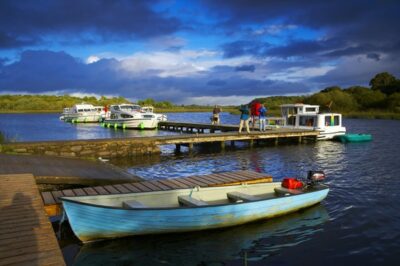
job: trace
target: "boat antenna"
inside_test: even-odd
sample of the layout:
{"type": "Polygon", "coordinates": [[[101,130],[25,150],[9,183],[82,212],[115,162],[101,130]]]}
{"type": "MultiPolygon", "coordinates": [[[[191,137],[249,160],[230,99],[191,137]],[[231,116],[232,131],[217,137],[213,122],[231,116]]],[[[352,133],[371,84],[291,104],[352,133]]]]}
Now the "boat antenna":
{"type": "Polygon", "coordinates": [[[328,111],[331,112],[331,107],[333,103],[332,99],[327,105],[326,103],[326,107],[330,110],[328,111]]]}

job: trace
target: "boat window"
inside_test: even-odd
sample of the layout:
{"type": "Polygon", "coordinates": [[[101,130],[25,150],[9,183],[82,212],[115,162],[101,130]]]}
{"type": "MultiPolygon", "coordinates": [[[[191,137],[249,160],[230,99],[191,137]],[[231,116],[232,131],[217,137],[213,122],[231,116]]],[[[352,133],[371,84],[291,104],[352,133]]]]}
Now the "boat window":
{"type": "Polygon", "coordinates": [[[79,112],[83,112],[85,110],[81,109],[76,110],[79,112]]]}
{"type": "Polygon", "coordinates": [[[121,118],[132,118],[133,116],[126,114],[121,114],[121,116],[120,114],[121,118]]]}
{"type": "Polygon", "coordinates": [[[306,107],[306,112],[316,112],[316,108],[314,107],[306,107]]]}
{"type": "Polygon", "coordinates": [[[331,115],[329,116],[325,116],[325,126],[339,126],[340,124],[340,122],[339,115],[331,115]]]}
{"type": "Polygon", "coordinates": [[[143,115],[144,118],[154,118],[154,116],[152,115],[143,115]]]}
{"type": "Polygon", "coordinates": [[[131,112],[134,111],[140,111],[140,106],[132,105],[124,105],[120,107],[122,108],[120,109],[131,112]]]}
{"type": "Polygon", "coordinates": [[[312,116],[301,116],[299,122],[299,126],[307,126],[314,127],[315,125],[316,117],[312,116]]]}
{"type": "Polygon", "coordinates": [[[296,116],[289,116],[287,120],[287,125],[291,125],[294,126],[296,125],[296,116]]]}
{"type": "Polygon", "coordinates": [[[113,110],[118,110],[116,111],[120,110],[119,106],[113,106],[113,110]]]}

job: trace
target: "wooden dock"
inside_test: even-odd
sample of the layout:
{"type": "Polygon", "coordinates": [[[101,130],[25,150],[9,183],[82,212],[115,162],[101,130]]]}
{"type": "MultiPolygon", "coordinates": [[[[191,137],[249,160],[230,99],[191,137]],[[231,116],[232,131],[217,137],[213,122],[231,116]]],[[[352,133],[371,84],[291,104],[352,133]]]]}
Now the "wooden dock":
{"type": "Polygon", "coordinates": [[[44,206],[33,175],[31,174],[15,174],[11,175],[0,175],[0,242],[0,265],[65,265],[64,259],[60,249],[51,224],[44,210],[44,206]]]}
{"type": "Polygon", "coordinates": [[[185,177],[186,178],[166,179],[156,180],[122,184],[72,189],[58,191],[44,192],[41,193],[47,214],[50,216],[60,215],[62,213],[59,197],[66,196],[106,195],[111,194],[136,193],[143,192],[159,191],[177,189],[192,188],[197,186],[204,187],[228,185],[238,185],[242,183],[249,183],[272,182],[272,177],[263,173],[241,170],[241,171],[218,173],[206,175],[185,177]]]}
{"type": "Polygon", "coordinates": [[[320,132],[317,131],[292,128],[276,128],[274,129],[263,132],[255,131],[248,133],[245,131],[240,133],[236,131],[232,132],[213,133],[203,134],[199,133],[178,135],[152,137],[155,144],[160,145],[175,144],[178,151],[180,149],[180,145],[184,145],[188,146],[190,151],[192,149],[194,144],[207,143],[213,142],[218,143],[223,150],[227,141],[231,146],[235,146],[235,141],[243,141],[248,142],[250,146],[253,146],[255,142],[270,140],[276,145],[281,141],[292,141],[300,143],[305,139],[311,139],[315,141],[320,132]]]}
{"type": "MultiPolygon", "coordinates": [[[[257,130],[247,133],[245,130],[239,134],[237,126],[230,125],[212,125],[204,124],[186,123],[189,129],[190,134],[184,134],[144,137],[101,139],[58,141],[20,142],[6,143],[1,145],[1,152],[26,155],[31,154],[66,157],[83,158],[99,158],[130,157],[140,155],[161,153],[160,145],[176,145],[178,152],[181,145],[187,145],[190,151],[194,144],[209,143],[214,142],[223,149],[228,141],[232,147],[236,141],[244,142],[248,142],[250,147],[255,143],[270,142],[277,145],[283,142],[295,142],[300,143],[304,140],[316,140],[320,131],[295,128],[285,128],[287,127],[271,128],[263,133],[257,130]],[[205,133],[203,127],[207,126],[213,133],[205,133]],[[214,133],[217,129],[224,132],[214,133]]],[[[177,122],[162,122],[162,125],[171,125],[177,122]]],[[[183,126],[185,123],[179,123],[183,126]]]]}
{"type": "MultiPolygon", "coordinates": [[[[172,131],[189,132],[205,133],[206,130],[210,133],[213,133],[217,131],[223,132],[238,131],[239,127],[238,125],[226,124],[221,124],[215,125],[208,123],[193,123],[183,122],[165,121],[161,121],[157,124],[159,129],[172,131]]],[[[276,125],[281,126],[285,125],[285,119],[281,117],[267,117],[266,123],[270,129],[276,128],[276,125]]],[[[253,131],[259,131],[258,126],[253,129],[253,131]]]]}

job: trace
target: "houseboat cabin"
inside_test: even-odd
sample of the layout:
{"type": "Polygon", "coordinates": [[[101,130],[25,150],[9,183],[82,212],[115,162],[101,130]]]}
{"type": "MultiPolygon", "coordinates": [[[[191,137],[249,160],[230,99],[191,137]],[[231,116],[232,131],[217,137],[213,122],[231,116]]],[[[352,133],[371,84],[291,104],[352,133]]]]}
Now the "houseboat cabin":
{"type": "Polygon", "coordinates": [[[320,131],[319,139],[331,139],[336,136],[340,135],[344,135],[346,132],[346,128],[342,126],[342,115],[337,113],[324,112],[320,112],[320,106],[316,105],[300,104],[286,104],[281,106],[282,117],[285,119],[285,127],[291,127],[307,129],[311,129],[320,131]]]}

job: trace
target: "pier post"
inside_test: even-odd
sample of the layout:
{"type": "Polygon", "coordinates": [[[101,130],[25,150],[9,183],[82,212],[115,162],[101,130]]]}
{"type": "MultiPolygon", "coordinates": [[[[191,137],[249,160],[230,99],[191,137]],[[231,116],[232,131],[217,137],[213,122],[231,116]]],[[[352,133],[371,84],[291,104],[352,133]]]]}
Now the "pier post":
{"type": "Polygon", "coordinates": [[[220,145],[221,143],[221,150],[225,150],[225,141],[221,141],[220,145]]]}
{"type": "Polygon", "coordinates": [[[193,149],[193,143],[189,143],[188,145],[190,153],[193,149]]]}
{"type": "Polygon", "coordinates": [[[298,143],[302,143],[302,136],[299,136],[298,141],[298,143]]]}
{"type": "Polygon", "coordinates": [[[181,151],[181,148],[180,150],[181,146],[180,144],[176,144],[176,151],[179,152],[181,151]]]}
{"type": "Polygon", "coordinates": [[[273,143],[277,146],[279,143],[279,138],[277,138],[279,137],[275,138],[275,143],[273,143]]]}
{"type": "Polygon", "coordinates": [[[251,148],[255,147],[254,146],[254,141],[252,138],[249,142],[250,149],[251,148]]]}
{"type": "Polygon", "coordinates": [[[233,140],[231,140],[230,144],[233,148],[235,144],[235,141],[233,140]]]}

